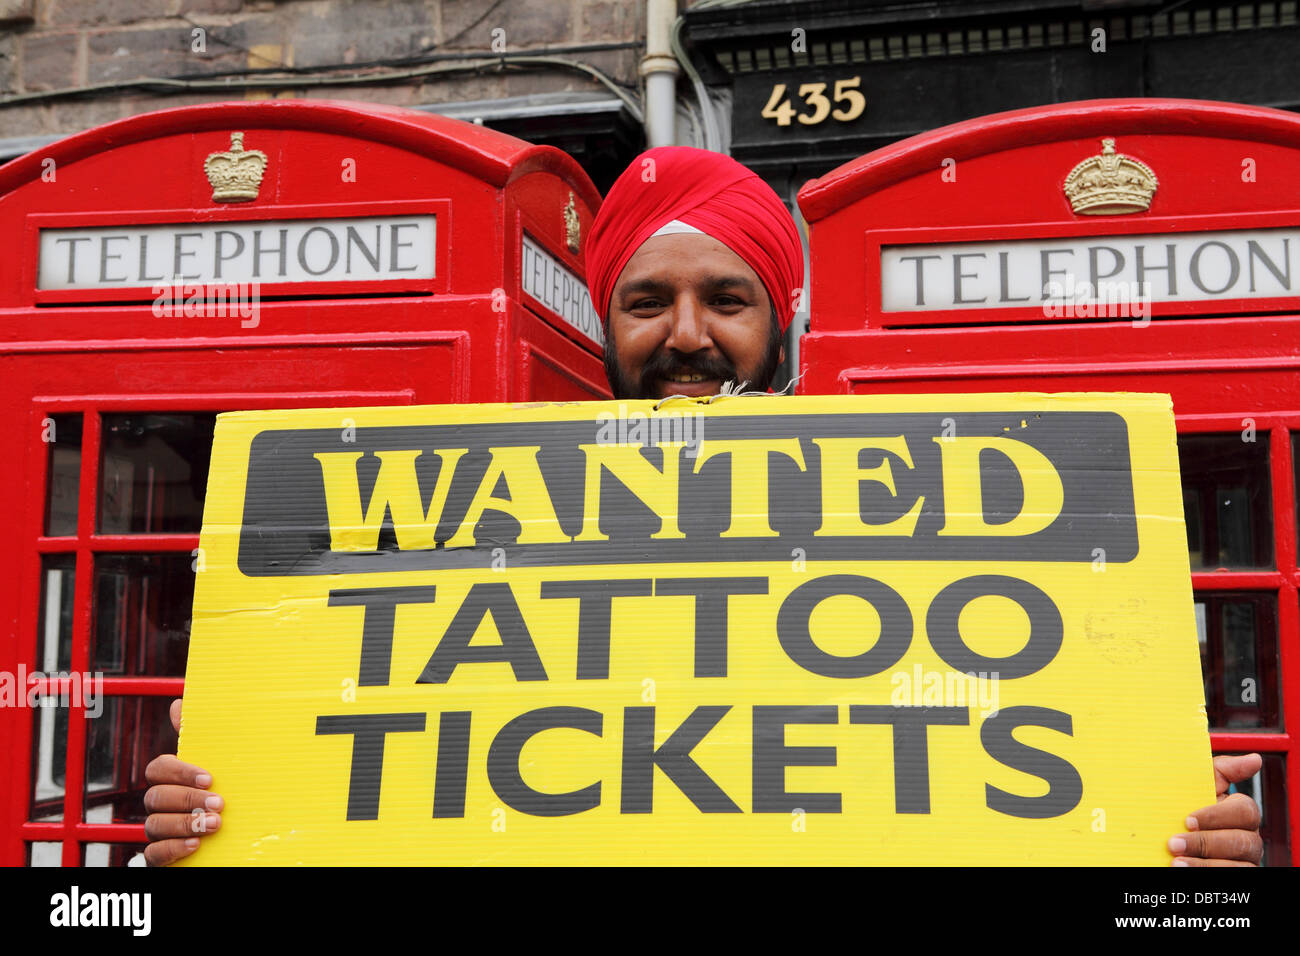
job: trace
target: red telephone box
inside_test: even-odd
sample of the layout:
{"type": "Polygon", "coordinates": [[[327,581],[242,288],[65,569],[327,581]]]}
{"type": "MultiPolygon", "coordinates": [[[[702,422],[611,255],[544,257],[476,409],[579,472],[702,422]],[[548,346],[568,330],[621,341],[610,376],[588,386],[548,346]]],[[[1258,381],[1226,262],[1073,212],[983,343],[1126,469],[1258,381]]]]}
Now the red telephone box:
{"type": "Polygon", "coordinates": [[[594,186],[571,157],[491,130],[434,115],[368,103],[281,101],[193,106],[134,117],[76,135],[0,168],[0,231],[13,239],[0,263],[0,408],[13,436],[0,487],[6,507],[0,521],[0,768],[0,864],[123,864],[143,842],[144,766],[175,745],[166,707],[182,688],[203,499],[215,413],[252,408],[607,398],[602,363],[602,329],[585,290],[580,245],[600,201],[594,186]]]}
{"type": "Polygon", "coordinates": [[[815,393],[1158,391],[1173,394],[1212,743],[1216,753],[1262,752],[1263,771],[1243,787],[1261,802],[1267,864],[1290,863],[1289,835],[1300,821],[1300,609],[1297,604],[1297,456],[1300,445],[1300,170],[1300,115],[1226,103],[1150,99],[1070,103],[987,116],[913,137],[855,160],[802,188],[798,203],[810,224],[812,320],[802,344],[802,390],[815,393]]]}

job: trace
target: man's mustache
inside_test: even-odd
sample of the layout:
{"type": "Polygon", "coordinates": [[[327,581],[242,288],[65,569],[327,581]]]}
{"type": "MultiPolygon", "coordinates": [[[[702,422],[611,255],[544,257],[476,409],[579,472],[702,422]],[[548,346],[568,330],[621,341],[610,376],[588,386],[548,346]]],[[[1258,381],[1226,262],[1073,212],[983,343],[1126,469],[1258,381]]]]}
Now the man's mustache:
{"type": "Polygon", "coordinates": [[[658,379],[679,375],[692,374],[721,382],[737,380],[737,372],[734,365],[724,359],[703,355],[688,355],[679,353],[659,352],[650,358],[643,367],[641,377],[641,392],[648,395],[658,379]]]}

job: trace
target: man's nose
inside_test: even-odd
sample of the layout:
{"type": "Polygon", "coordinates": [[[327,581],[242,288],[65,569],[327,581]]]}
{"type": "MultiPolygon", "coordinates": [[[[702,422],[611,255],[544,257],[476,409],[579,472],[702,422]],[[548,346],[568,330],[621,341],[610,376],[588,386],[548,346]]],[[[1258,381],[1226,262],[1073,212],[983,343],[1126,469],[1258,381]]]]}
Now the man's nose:
{"type": "Polygon", "coordinates": [[[682,295],[675,300],[670,320],[671,324],[668,337],[664,344],[665,348],[686,354],[707,350],[713,346],[709,331],[708,313],[704,306],[694,295],[682,295]]]}

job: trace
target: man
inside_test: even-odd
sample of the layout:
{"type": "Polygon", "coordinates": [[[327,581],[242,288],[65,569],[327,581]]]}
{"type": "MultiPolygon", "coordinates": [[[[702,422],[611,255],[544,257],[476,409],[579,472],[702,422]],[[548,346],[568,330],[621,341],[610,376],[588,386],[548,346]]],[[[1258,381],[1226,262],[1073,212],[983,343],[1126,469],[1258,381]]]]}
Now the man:
{"type": "MultiPolygon", "coordinates": [[[[726,156],[682,147],[664,147],[642,154],[612,187],[589,233],[585,253],[589,287],[595,309],[606,318],[606,370],[615,398],[656,399],[672,395],[716,395],[726,381],[747,382],[750,390],[766,390],[784,355],[781,339],[795,312],[796,298],[803,286],[802,250],[796,227],[783,203],[759,177],[726,156]]],[[[1187,831],[1168,840],[1174,865],[1253,865],[1260,860],[1259,808],[1244,794],[1226,795],[1230,784],[1247,779],[1261,769],[1261,757],[1215,757],[1213,765],[1218,803],[1187,816],[1187,831]]],[[[209,792],[211,775],[168,754],[152,761],[145,774],[152,786],[146,795],[147,862],[158,865],[190,855],[199,845],[194,823],[202,816],[201,833],[219,829],[223,798],[209,792]]],[[[172,722],[179,730],[180,700],[172,706],[172,722]]]]}
{"type": "Polygon", "coordinates": [[[701,150],[669,146],[644,153],[612,186],[586,241],[585,258],[593,306],[606,320],[605,368],[615,398],[660,398],[672,393],[692,396],[716,394],[726,381],[748,382],[751,389],[765,390],[784,356],[782,337],[791,322],[803,283],[803,253],[797,229],[784,204],[758,176],[726,156],[701,150]]]}

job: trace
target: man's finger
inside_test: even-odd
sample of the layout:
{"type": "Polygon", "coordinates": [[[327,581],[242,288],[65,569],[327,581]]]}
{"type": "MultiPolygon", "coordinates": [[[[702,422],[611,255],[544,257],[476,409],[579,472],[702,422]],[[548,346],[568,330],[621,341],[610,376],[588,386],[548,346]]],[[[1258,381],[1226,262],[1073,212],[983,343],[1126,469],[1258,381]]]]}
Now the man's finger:
{"type": "Polygon", "coordinates": [[[194,837],[184,839],[171,839],[149,844],[144,851],[146,864],[150,866],[159,866],[166,865],[189,855],[199,847],[199,839],[194,837]]]}
{"type": "Polygon", "coordinates": [[[1240,861],[1249,864],[1258,864],[1262,854],[1262,840],[1256,831],[1230,829],[1198,831],[1172,837],[1169,842],[1169,849],[1175,856],[1208,860],[1240,861]]]}
{"type": "Polygon", "coordinates": [[[224,808],[224,800],[218,795],[194,788],[174,785],[155,785],[146,791],[144,797],[144,807],[151,813],[189,813],[197,809],[219,812],[224,808]]]}
{"type": "Polygon", "coordinates": [[[164,754],[155,758],[147,765],[145,773],[146,779],[150,784],[175,784],[205,789],[211,786],[212,776],[201,768],[181,761],[173,754],[164,754]]]}
{"type": "Polygon", "coordinates": [[[1244,781],[1258,773],[1262,766],[1262,756],[1256,753],[1237,756],[1217,756],[1213,758],[1216,792],[1220,795],[1226,794],[1230,784],[1244,781]]]}
{"type": "Polygon", "coordinates": [[[1260,811],[1257,803],[1245,793],[1234,793],[1223,798],[1216,804],[1196,811],[1188,817],[1186,824],[1189,830],[1198,831],[1225,829],[1258,830],[1261,818],[1260,811]]]}
{"type": "Polygon", "coordinates": [[[1206,867],[1249,867],[1254,864],[1236,860],[1212,859],[1201,859],[1185,857],[1178,857],[1172,862],[1171,866],[1206,867]]]}
{"type": "Polygon", "coordinates": [[[178,735],[180,730],[182,703],[182,699],[178,698],[171,703],[169,711],[170,719],[173,727],[178,735]]]}
{"type": "Polygon", "coordinates": [[[219,814],[206,811],[186,813],[157,813],[149,815],[145,822],[145,832],[150,841],[157,841],[173,838],[187,838],[193,836],[201,836],[219,829],[221,822],[219,814]]]}

